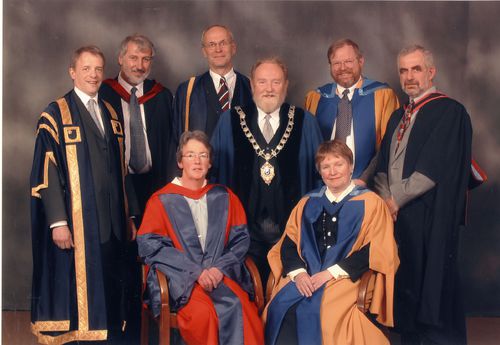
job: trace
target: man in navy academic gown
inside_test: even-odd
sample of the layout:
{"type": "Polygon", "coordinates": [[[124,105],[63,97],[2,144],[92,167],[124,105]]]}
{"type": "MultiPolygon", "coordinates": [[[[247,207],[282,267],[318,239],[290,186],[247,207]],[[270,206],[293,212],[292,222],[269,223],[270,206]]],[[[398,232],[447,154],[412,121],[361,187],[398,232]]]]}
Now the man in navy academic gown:
{"type": "Polygon", "coordinates": [[[146,202],[153,193],[165,185],[175,174],[175,145],[173,139],[172,106],[172,95],[170,91],[157,81],[148,78],[156,52],[153,44],[146,36],[135,34],[125,38],[121,44],[118,60],[120,67],[120,74],[114,79],[105,79],[99,91],[102,98],[110,103],[116,111],[124,125],[125,141],[125,161],[137,196],[140,214],[144,212],[146,202]],[[139,110],[140,121],[142,133],[135,134],[131,117],[135,115],[134,106],[139,110]],[[136,161],[135,150],[144,157],[143,161],[136,161]],[[134,135],[139,137],[140,142],[135,140],[134,135]],[[132,97],[132,91],[136,95],[132,97]]]}
{"type": "MultiPolygon", "coordinates": [[[[155,80],[147,79],[151,71],[153,60],[156,54],[154,45],[147,37],[137,34],[125,37],[121,44],[118,59],[120,67],[120,72],[116,79],[106,79],[100,88],[99,93],[103,100],[108,101],[117,112],[119,118],[123,125],[125,138],[125,161],[128,171],[127,186],[134,189],[132,195],[136,195],[136,200],[129,199],[129,204],[134,216],[137,227],[139,226],[146,203],[150,196],[173,178],[176,169],[175,162],[175,146],[173,138],[172,107],[172,95],[170,91],[155,80]]],[[[128,337],[138,340],[140,331],[141,277],[141,264],[137,262],[137,246],[135,242],[131,242],[128,247],[127,255],[130,272],[129,277],[129,301],[128,312],[130,316],[127,326],[128,337]]]]}
{"type": "Polygon", "coordinates": [[[230,30],[225,26],[215,24],[205,29],[202,35],[202,52],[208,63],[209,70],[180,84],[175,94],[174,107],[174,125],[177,141],[184,130],[203,130],[210,138],[221,114],[237,105],[246,105],[252,103],[252,95],[248,78],[242,74],[234,70],[232,60],[236,52],[236,43],[230,30]]]}
{"type": "Polygon", "coordinates": [[[237,106],[222,115],[212,137],[214,156],[212,174],[214,181],[229,186],[241,200],[248,218],[248,222],[251,239],[249,254],[255,261],[264,282],[268,279],[269,269],[267,261],[267,253],[279,239],[285,227],[288,216],[294,206],[303,195],[320,184],[320,179],[315,168],[314,158],[316,150],[322,139],[317,123],[311,114],[299,108],[284,102],[287,93],[288,79],[287,66],[277,58],[259,60],[252,68],[251,81],[254,104],[244,107],[237,106]]]}
{"type": "Polygon", "coordinates": [[[375,178],[376,190],[386,202],[395,222],[395,235],[399,250],[400,264],[395,280],[394,314],[396,330],[402,334],[402,344],[466,344],[465,320],[459,285],[457,261],[460,231],[463,226],[465,199],[470,170],[472,129],[469,116],[463,105],[436,90],[432,83],[436,72],[431,51],[415,44],[403,49],[397,56],[401,87],[409,97],[409,104],[395,111],[391,117],[381,147],[375,178]]]}
{"type": "Polygon", "coordinates": [[[74,51],[69,71],[74,83],[74,89],[47,107],[38,120],[33,166],[31,174],[31,209],[33,256],[32,317],[31,330],[42,344],[60,344],[73,341],[92,341],[105,340],[109,343],[121,343],[125,318],[122,301],[124,293],[124,279],[123,250],[127,237],[126,228],[128,223],[132,234],[135,230],[132,222],[128,221],[124,188],[125,167],[123,160],[123,130],[117,115],[109,104],[101,100],[97,92],[103,78],[104,56],[97,46],[87,46],[74,51]]]}

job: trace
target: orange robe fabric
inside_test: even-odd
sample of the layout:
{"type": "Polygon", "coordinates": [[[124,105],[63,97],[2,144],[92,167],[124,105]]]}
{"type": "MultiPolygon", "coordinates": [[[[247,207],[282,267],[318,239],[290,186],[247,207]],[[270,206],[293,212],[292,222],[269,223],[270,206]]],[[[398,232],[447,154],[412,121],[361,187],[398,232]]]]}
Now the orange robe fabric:
{"type": "MultiPolygon", "coordinates": [[[[374,192],[367,192],[352,198],[349,202],[363,199],[365,207],[365,213],[358,236],[349,255],[370,243],[369,268],[377,273],[373,292],[373,298],[369,309],[370,313],[375,314],[378,322],[386,326],[393,326],[393,304],[394,276],[399,264],[396,245],[393,234],[393,222],[385,203],[374,192]]],[[[358,291],[360,281],[352,282],[348,277],[336,280],[330,280],[326,284],[322,299],[320,314],[323,345],[364,345],[389,344],[387,337],[356,306],[358,291]]],[[[272,294],[271,301],[280,289],[290,282],[290,277],[282,278],[281,247],[285,236],[289,236],[292,241],[299,245],[301,237],[302,214],[309,198],[307,195],[299,202],[290,215],[284,235],[268,254],[269,263],[273,274],[276,279],[272,294]]],[[[269,302],[263,315],[265,321],[269,306],[269,302]]],[[[300,256],[300,244],[298,250],[300,256]]]]}

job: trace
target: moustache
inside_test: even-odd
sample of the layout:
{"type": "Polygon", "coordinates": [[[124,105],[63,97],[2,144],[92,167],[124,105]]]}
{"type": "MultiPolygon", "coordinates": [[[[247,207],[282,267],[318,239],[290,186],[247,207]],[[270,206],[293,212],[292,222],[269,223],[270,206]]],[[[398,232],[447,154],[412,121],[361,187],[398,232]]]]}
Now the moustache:
{"type": "Polygon", "coordinates": [[[350,68],[346,68],[338,70],[336,74],[347,74],[345,73],[353,74],[353,70],[350,68]]]}
{"type": "Polygon", "coordinates": [[[132,72],[137,73],[143,73],[147,72],[143,69],[141,69],[135,68],[137,69],[132,69],[132,72]]]}

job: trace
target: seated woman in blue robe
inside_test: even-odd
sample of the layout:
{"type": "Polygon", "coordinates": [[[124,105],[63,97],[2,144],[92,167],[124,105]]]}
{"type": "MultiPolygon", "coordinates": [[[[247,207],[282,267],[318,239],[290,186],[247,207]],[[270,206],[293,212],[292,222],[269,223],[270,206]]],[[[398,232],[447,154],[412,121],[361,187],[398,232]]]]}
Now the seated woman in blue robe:
{"type": "Polygon", "coordinates": [[[266,327],[265,332],[266,344],[306,345],[311,344],[390,344],[381,330],[362,312],[356,306],[358,288],[362,274],[371,268],[376,274],[372,302],[369,309],[379,323],[389,326],[394,325],[392,312],[394,276],[399,263],[393,232],[392,218],[383,201],[375,193],[355,185],[351,180],[353,169],[353,156],[349,148],[341,141],[328,141],[320,145],[316,154],[316,166],[325,185],[302,198],[291,213],[283,236],[267,255],[273,274],[276,278],[271,300],[265,310],[266,327]]]}

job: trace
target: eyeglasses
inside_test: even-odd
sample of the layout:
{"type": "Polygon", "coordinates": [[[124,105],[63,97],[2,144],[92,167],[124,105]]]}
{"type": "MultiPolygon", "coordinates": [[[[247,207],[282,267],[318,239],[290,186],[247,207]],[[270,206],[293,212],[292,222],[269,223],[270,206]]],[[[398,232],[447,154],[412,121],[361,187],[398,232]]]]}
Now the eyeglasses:
{"type": "Polygon", "coordinates": [[[196,153],[194,152],[188,152],[187,154],[181,156],[185,158],[186,158],[190,161],[196,160],[195,159],[195,158],[199,158],[201,160],[205,160],[209,159],[209,153],[207,152],[196,153]]]}
{"type": "Polygon", "coordinates": [[[349,60],[339,61],[332,61],[332,63],[331,63],[334,69],[338,69],[342,67],[342,65],[344,65],[348,68],[352,68],[354,64],[355,60],[356,59],[347,59],[349,60]]]}
{"type": "Polygon", "coordinates": [[[233,42],[231,41],[223,40],[219,42],[210,42],[202,45],[204,47],[209,50],[214,50],[218,47],[222,49],[228,46],[233,42]]]}

